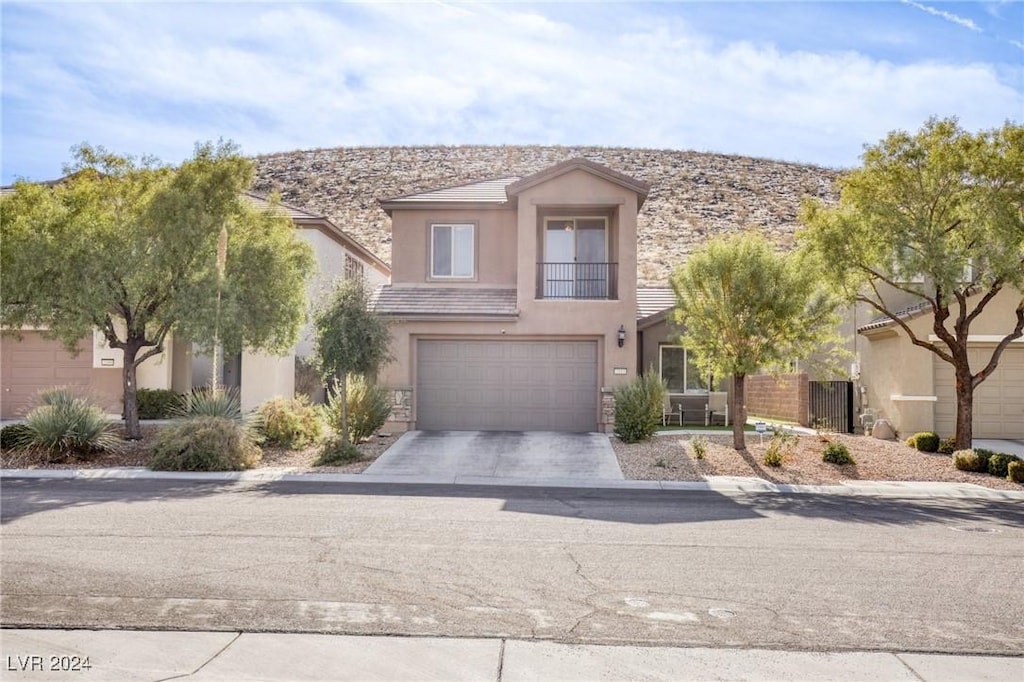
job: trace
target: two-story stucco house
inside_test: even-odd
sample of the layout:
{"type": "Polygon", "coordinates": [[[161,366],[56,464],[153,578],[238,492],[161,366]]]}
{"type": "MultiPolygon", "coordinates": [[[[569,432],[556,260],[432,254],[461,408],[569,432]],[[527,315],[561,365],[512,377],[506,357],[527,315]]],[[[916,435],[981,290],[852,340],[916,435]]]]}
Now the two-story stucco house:
{"type": "Polygon", "coordinates": [[[392,320],[393,359],[377,379],[392,391],[394,403],[388,429],[610,431],[614,420],[612,389],[637,376],[637,215],[649,192],[649,184],[584,159],[572,159],[528,176],[502,178],[382,200],[381,205],[392,221],[392,281],[375,292],[374,309],[392,320]]]}

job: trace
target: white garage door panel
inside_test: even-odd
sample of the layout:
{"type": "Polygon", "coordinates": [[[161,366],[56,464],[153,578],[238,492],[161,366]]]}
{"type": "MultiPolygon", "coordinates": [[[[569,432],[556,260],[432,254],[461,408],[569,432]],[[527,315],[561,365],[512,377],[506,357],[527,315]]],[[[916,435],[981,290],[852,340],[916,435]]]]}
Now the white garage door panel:
{"type": "Polygon", "coordinates": [[[417,428],[433,430],[531,430],[592,431],[596,429],[598,387],[597,380],[597,342],[579,342],[422,340],[417,343],[417,428]]]}
{"type": "MultiPolygon", "coordinates": [[[[975,389],[974,399],[973,434],[975,438],[1024,438],[1024,347],[1013,345],[1004,351],[994,373],[975,389]]],[[[935,408],[936,431],[943,436],[952,436],[955,431],[956,409],[955,383],[952,365],[935,358],[933,362],[936,394],[938,398],[935,408]]],[[[991,357],[993,346],[981,346],[969,349],[969,358],[972,370],[976,373],[991,357]]]]}

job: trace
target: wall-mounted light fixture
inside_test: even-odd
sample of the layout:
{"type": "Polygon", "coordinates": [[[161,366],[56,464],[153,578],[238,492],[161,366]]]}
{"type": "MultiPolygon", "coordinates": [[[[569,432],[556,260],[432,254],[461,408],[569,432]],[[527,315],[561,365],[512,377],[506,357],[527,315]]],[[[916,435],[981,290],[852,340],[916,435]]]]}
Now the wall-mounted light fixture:
{"type": "Polygon", "coordinates": [[[618,341],[618,345],[621,349],[624,345],[626,337],[626,330],[624,325],[620,325],[617,336],[618,341]]]}

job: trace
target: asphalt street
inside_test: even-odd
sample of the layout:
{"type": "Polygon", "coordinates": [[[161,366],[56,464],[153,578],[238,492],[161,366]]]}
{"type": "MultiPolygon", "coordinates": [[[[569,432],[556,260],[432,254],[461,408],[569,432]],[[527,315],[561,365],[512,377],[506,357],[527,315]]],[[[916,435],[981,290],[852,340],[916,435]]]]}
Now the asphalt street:
{"type": "Polygon", "coordinates": [[[1024,595],[1018,585],[1024,558],[1024,507],[1019,502],[668,491],[268,482],[211,482],[152,480],[37,480],[5,478],[2,483],[1,603],[3,626],[373,634],[535,639],[580,643],[769,648],[811,651],[898,651],[1018,654],[1024,650],[1024,595]]]}

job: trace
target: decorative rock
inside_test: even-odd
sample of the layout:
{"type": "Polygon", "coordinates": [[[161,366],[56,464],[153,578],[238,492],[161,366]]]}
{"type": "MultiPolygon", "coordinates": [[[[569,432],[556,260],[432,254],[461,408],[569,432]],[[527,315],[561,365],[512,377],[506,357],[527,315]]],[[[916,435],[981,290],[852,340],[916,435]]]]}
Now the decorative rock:
{"type": "Polygon", "coordinates": [[[896,434],[891,424],[885,419],[879,419],[874,422],[871,432],[873,438],[885,440],[896,440],[896,434]]]}

